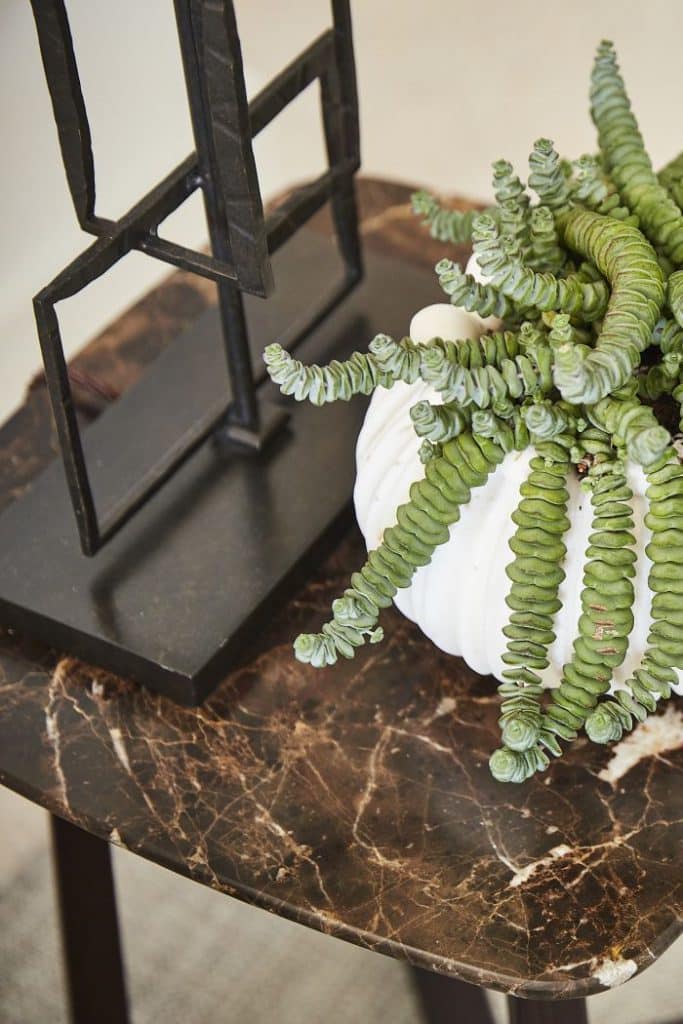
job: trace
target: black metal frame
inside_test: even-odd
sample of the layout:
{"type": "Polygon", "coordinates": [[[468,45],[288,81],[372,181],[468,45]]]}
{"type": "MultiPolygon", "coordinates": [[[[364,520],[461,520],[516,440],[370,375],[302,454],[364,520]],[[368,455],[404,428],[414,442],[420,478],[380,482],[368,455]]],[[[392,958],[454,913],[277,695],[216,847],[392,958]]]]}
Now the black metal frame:
{"type": "Polygon", "coordinates": [[[333,24],[248,103],[246,95],[240,45],[232,0],[174,0],[196,150],[116,222],[99,216],[95,210],[95,172],[89,125],[64,0],[31,0],[69,188],[80,226],[98,239],[33,299],[46,379],[83,554],[94,555],[136,513],[210,434],[218,430],[247,449],[259,450],[273,424],[266,424],[259,409],[243,304],[242,292],[266,297],[273,289],[270,256],[326,202],[330,202],[345,274],[287,342],[292,349],[350,290],[363,276],[353,178],[360,164],[358,110],[349,0],[331,0],[333,24]],[[230,387],[224,410],[193,425],[118,501],[100,513],[96,507],[72,395],[55,305],[86,287],[134,249],[217,282],[220,314],[230,387]],[[329,169],[314,181],[298,189],[266,219],[263,209],[251,140],[313,81],[320,82],[321,106],[329,169]],[[199,187],[203,193],[211,246],[210,256],[159,237],[159,225],[199,187]]]}

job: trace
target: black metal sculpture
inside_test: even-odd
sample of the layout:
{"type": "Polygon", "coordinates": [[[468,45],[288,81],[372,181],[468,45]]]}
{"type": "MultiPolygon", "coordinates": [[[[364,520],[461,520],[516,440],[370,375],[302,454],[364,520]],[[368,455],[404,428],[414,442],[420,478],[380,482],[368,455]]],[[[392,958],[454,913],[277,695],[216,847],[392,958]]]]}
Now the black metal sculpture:
{"type": "Polygon", "coordinates": [[[348,0],[332,0],[333,26],[310,45],[249,104],[246,95],[240,44],[232,2],[218,3],[207,0],[174,0],[196,150],[116,222],[95,214],[95,174],[90,130],[64,0],[31,0],[67,178],[79,225],[99,239],[33,299],[50,397],[84,554],[93,555],[168,478],[186,457],[225,419],[225,414],[197,423],[141,480],[130,486],[126,497],[99,515],[96,509],[71,395],[55,304],[82,290],[134,249],[217,282],[222,333],[232,394],[224,430],[242,444],[260,447],[273,425],[260,417],[241,292],[266,296],[274,290],[270,256],[324,203],[330,200],[346,272],[342,283],[300,329],[290,348],[308,332],[312,323],[334,307],[362,275],[353,179],[360,162],[357,98],[348,0]],[[329,170],[313,182],[297,190],[265,220],[252,146],[252,139],[314,80],[319,78],[329,170]],[[158,237],[158,226],[198,188],[202,189],[212,252],[209,256],[158,237]]]}
{"type": "Polygon", "coordinates": [[[265,344],[276,339],[290,350],[299,344],[307,361],[344,358],[380,330],[404,333],[412,311],[436,296],[432,278],[396,261],[368,253],[363,275],[353,179],[359,164],[358,109],[348,0],[332,0],[333,24],[248,104],[233,5],[229,0],[174,0],[196,150],[120,219],[112,222],[95,212],[95,163],[64,0],[31,0],[69,186],[80,225],[97,240],[33,300],[64,468],[54,463],[0,518],[0,621],[187,703],[199,702],[219,680],[244,638],[290,581],[302,558],[348,507],[354,472],[351,450],[364,411],[359,403],[340,404],[322,426],[309,406],[285,410],[259,359],[265,344]],[[217,282],[218,303],[168,345],[141,379],[82,432],[79,428],[54,305],[83,289],[134,249],[217,282]],[[295,190],[270,215],[264,217],[251,140],[307,86],[318,80],[329,169],[313,182],[295,190]],[[197,188],[203,192],[211,245],[210,256],[175,244],[159,236],[158,226],[197,188]],[[301,225],[326,202],[331,208],[338,244],[301,225]]]}

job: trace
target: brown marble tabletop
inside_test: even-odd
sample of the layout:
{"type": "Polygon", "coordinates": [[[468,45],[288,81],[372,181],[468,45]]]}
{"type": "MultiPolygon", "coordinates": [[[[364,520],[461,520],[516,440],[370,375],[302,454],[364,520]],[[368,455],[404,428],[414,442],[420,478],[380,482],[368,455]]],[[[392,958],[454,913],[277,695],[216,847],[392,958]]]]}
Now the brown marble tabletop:
{"type": "MultiPolygon", "coordinates": [[[[543,775],[518,788],[493,782],[486,763],[496,741],[498,706],[494,683],[437,651],[412,625],[392,610],[383,618],[387,641],[324,673],[294,661],[290,642],[299,631],[319,628],[331,600],[363,557],[359,532],[353,527],[323,564],[317,565],[203,707],[189,710],[5,630],[0,649],[0,780],[60,817],[213,888],[325,932],[463,980],[525,996],[573,999],[617,984],[649,966],[680,933],[683,901],[683,709],[679,700],[612,750],[579,741],[543,775]]],[[[167,341],[212,302],[212,287],[179,272],[129,311],[75,360],[74,386],[85,418],[134,381],[167,341]]],[[[38,379],[22,408],[1,432],[0,496],[10,502],[56,451],[44,387],[38,379]]],[[[407,187],[364,180],[360,192],[365,242],[431,266],[443,253],[410,216],[407,187]]]]}

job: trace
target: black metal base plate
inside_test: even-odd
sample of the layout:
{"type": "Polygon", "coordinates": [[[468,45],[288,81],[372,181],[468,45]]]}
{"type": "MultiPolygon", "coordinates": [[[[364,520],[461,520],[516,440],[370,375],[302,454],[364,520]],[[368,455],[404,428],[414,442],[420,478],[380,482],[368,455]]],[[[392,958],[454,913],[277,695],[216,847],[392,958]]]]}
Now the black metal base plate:
{"type": "MultiPolygon", "coordinates": [[[[268,381],[260,387],[260,400],[281,403],[291,415],[287,426],[261,453],[241,455],[209,440],[93,559],[81,554],[61,463],[56,460],[0,519],[0,621],[92,663],[138,681],[186,705],[200,702],[220,680],[267,599],[281,593],[297,564],[348,506],[354,478],[354,448],[365,406],[362,399],[321,408],[282,399],[268,381]]],[[[85,431],[85,449],[98,508],[107,506],[150,466],[185,426],[227,400],[226,374],[216,311],[210,311],[169,346],[142,379],[85,431]]],[[[296,351],[303,360],[324,362],[364,347],[379,330],[402,337],[415,310],[440,298],[434,275],[396,260],[368,253],[365,279],[296,351]]],[[[254,351],[283,336],[330,285],[340,268],[332,242],[310,231],[301,231],[275,258],[277,293],[267,301],[251,299],[247,308],[254,351]]]]}

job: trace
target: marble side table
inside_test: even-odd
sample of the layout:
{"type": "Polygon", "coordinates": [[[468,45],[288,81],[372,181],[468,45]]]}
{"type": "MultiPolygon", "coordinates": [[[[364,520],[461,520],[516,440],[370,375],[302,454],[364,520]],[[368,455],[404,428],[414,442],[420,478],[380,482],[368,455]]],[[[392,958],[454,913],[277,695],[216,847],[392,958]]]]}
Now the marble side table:
{"type": "MultiPolygon", "coordinates": [[[[359,532],[350,524],[341,542],[311,571],[203,707],[189,710],[5,630],[0,637],[0,781],[50,811],[73,1020],[103,1024],[128,1020],[108,843],[114,843],[217,890],[324,932],[407,961],[413,968],[429,1022],[490,1023],[483,988],[508,992],[512,1024],[580,1024],[588,1020],[585,997],[627,980],[653,963],[681,931],[683,896],[683,703],[675,702],[615,751],[579,742],[548,772],[522,787],[500,786],[489,776],[487,757],[496,744],[497,699],[494,685],[433,648],[412,625],[391,611],[385,617],[386,642],[329,671],[319,673],[293,661],[290,642],[297,632],[318,627],[331,600],[363,556],[359,532]]],[[[131,310],[74,360],[74,380],[84,419],[132,382],[172,335],[211,303],[211,287],[178,272],[131,310]]],[[[56,452],[45,390],[38,379],[23,406],[0,433],[0,500],[9,503],[56,452]]],[[[407,187],[364,179],[359,185],[365,243],[432,266],[443,253],[410,216],[407,187]]],[[[323,216],[314,229],[329,230],[323,216]]]]}

